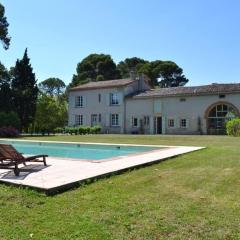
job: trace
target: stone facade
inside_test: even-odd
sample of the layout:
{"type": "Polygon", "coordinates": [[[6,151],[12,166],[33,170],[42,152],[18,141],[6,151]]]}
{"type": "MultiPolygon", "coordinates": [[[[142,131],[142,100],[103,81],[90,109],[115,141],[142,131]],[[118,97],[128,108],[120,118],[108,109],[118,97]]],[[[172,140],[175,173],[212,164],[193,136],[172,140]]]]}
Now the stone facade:
{"type": "Polygon", "coordinates": [[[82,85],[71,90],[69,96],[69,126],[82,125],[92,126],[97,124],[102,126],[102,133],[108,133],[165,134],[217,134],[224,133],[224,124],[230,117],[239,116],[240,104],[240,84],[218,84],[195,87],[184,87],[155,90],[151,90],[144,78],[135,80],[127,79],[111,81],[112,82],[105,81],[98,84],[98,82],[82,85]],[[81,95],[81,100],[79,105],[79,98],[81,95]]]}

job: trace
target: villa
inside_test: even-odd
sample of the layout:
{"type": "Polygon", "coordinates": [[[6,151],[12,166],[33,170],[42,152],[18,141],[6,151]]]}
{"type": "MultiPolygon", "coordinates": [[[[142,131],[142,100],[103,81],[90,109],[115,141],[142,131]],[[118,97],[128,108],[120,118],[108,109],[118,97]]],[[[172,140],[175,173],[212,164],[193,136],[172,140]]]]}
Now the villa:
{"type": "Polygon", "coordinates": [[[220,84],[214,83],[210,85],[191,87],[177,87],[156,89],[152,89],[143,75],[138,78],[133,78],[94,82],[90,82],[70,89],[69,98],[69,126],[76,126],[85,125],[90,126],[101,125],[103,133],[162,134],[224,134],[226,121],[240,115],[240,84],[220,84]]]}

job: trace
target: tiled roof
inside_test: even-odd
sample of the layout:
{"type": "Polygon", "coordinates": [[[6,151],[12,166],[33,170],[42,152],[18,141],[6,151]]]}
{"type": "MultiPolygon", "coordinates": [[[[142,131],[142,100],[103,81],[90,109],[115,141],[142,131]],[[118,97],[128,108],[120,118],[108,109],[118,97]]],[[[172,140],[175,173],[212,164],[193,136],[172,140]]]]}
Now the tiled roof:
{"type": "Polygon", "coordinates": [[[134,95],[133,98],[155,97],[159,97],[178,96],[188,96],[209,95],[219,94],[230,93],[240,93],[240,83],[236,83],[238,84],[215,84],[191,87],[176,87],[166,88],[154,89],[139,93],[134,95]]]}
{"type": "Polygon", "coordinates": [[[79,90],[92,89],[109,88],[119,87],[127,85],[135,81],[129,78],[127,79],[121,79],[111,80],[103,81],[91,82],[81,85],[71,88],[70,91],[75,91],[79,90]]]}

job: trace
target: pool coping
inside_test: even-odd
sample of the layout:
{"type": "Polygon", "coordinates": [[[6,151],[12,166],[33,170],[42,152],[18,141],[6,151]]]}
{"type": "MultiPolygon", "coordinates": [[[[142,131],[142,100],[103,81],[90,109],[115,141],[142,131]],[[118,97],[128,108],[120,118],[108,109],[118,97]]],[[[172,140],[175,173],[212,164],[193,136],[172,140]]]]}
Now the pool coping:
{"type": "MultiPolygon", "coordinates": [[[[53,195],[81,185],[87,183],[94,181],[97,179],[107,177],[125,172],[134,169],[154,164],[184,154],[204,149],[206,147],[173,146],[166,148],[166,145],[139,145],[133,144],[133,146],[147,146],[162,147],[162,149],[138,153],[133,155],[107,161],[96,162],[90,161],[72,161],[68,158],[66,159],[54,157],[49,157],[47,160],[48,167],[44,168],[43,166],[33,164],[32,171],[39,167],[40,170],[36,172],[31,172],[25,176],[22,172],[19,177],[15,177],[12,171],[0,169],[0,182],[17,186],[26,187],[34,189],[43,192],[47,195],[53,195]]],[[[98,143],[98,145],[108,145],[119,146],[120,144],[110,144],[98,143]]],[[[41,141],[52,143],[57,141],[41,141]]],[[[121,144],[123,146],[129,146],[129,144],[121,144]]],[[[82,144],[77,142],[73,142],[73,144],[82,144]]],[[[27,140],[18,140],[21,141],[25,141],[30,142],[27,140]]],[[[61,144],[66,142],[57,142],[61,144]]],[[[39,141],[32,140],[35,142],[41,142],[39,141]]],[[[13,139],[9,141],[17,141],[13,139]]],[[[83,144],[90,144],[84,142],[83,144]]]]}
{"type": "MultiPolygon", "coordinates": [[[[77,144],[94,145],[100,145],[117,146],[130,146],[149,147],[167,147],[171,148],[182,147],[190,147],[188,146],[182,145],[178,146],[170,145],[162,145],[156,144],[158,145],[152,144],[133,144],[115,143],[108,143],[90,142],[72,142],[66,141],[68,142],[62,141],[54,141],[36,140],[32,140],[18,139],[14,139],[16,138],[10,139],[0,138],[0,141],[10,141],[35,142],[50,143],[67,144],[77,144]]],[[[199,147],[197,146],[190,146],[193,147],[199,147]]]]}
{"type": "MultiPolygon", "coordinates": [[[[53,158],[72,161],[84,161],[88,162],[99,163],[109,161],[119,160],[123,158],[128,157],[140,155],[144,153],[157,151],[162,150],[168,148],[178,147],[179,146],[175,146],[155,145],[150,145],[130,144],[121,144],[101,143],[96,143],[92,142],[88,143],[84,142],[71,142],[51,141],[45,141],[31,140],[11,139],[4,139],[0,138],[0,141],[4,141],[15,142],[13,141],[22,142],[41,143],[60,144],[85,145],[89,145],[108,146],[117,146],[129,147],[127,146],[134,147],[152,147],[157,149],[143,151],[141,152],[134,153],[130,153],[127,155],[117,156],[108,158],[98,159],[90,159],[78,158],[64,157],[50,156],[53,158]]],[[[25,156],[29,156],[31,155],[25,154],[25,156]]]]}

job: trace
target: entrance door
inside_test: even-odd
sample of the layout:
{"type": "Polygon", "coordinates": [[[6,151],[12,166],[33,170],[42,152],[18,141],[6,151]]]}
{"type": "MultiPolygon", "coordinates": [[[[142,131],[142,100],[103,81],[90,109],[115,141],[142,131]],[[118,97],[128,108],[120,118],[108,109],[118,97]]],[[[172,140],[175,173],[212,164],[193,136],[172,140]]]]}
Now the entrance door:
{"type": "Polygon", "coordinates": [[[162,134],[162,117],[155,117],[155,133],[158,134],[162,134]]]}

